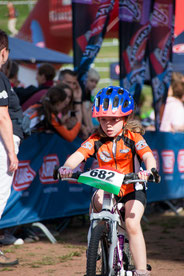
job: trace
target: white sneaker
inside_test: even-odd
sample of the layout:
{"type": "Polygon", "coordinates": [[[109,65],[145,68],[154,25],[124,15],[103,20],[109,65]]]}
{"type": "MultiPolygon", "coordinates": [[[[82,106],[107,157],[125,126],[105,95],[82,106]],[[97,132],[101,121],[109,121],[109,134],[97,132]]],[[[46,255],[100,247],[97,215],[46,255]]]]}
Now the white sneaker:
{"type": "Polygon", "coordinates": [[[16,241],[14,243],[14,245],[20,245],[24,244],[24,240],[20,238],[16,239],[16,241]]]}

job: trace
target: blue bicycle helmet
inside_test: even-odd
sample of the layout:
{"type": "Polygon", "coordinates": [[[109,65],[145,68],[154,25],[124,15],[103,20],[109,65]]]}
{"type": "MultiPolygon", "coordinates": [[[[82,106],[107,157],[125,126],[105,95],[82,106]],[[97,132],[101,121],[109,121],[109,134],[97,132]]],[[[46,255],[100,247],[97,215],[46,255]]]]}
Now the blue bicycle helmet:
{"type": "Polygon", "coordinates": [[[94,103],[92,109],[92,116],[95,117],[106,117],[111,116],[118,117],[127,116],[132,113],[132,112],[134,108],[134,101],[128,91],[121,87],[115,86],[109,86],[100,90],[97,94],[94,100],[94,103]]]}

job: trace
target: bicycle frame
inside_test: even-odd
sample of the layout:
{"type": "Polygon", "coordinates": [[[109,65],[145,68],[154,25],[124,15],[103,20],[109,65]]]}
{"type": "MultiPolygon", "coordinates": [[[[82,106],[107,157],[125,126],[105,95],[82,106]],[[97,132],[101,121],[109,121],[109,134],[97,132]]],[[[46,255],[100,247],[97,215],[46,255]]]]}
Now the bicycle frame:
{"type": "MultiPolygon", "coordinates": [[[[116,171],[103,168],[97,168],[83,173],[79,172],[73,173],[71,178],[67,178],[61,177],[59,171],[58,172],[59,167],[55,167],[53,174],[53,179],[60,179],[68,181],[72,179],[76,180],[80,183],[83,183],[96,188],[104,190],[102,210],[100,213],[94,213],[93,208],[90,217],[91,225],[88,233],[89,257],[87,266],[87,270],[91,276],[95,276],[96,264],[98,260],[98,247],[101,237],[107,239],[104,249],[106,256],[103,258],[106,262],[102,264],[102,270],[105,275],[112,276],[116,275],[121,276],[132,276],[132,271],[128,271],[124,269],[123,258],[128,256],[128,260],[125,260],[127,270],[130,264],[128,250],[124,257],[122,252],[127,250],[124,246],[126,243],[126,230],[122,231],[122,223],[120,213],[119,202],[114,209],[115,198],[114,200],[114,194],[118,195],[121,188],[122,183],[127,185],[133,183],[135,190],[147,189],[147,181],[139,178],[137,173],[129,173],[125,175],[116,171]],[[107,229],[105,225],[97,224],[101,221],[109,225],[107,229]],[[90,229],[93,229],[93,234],[90,233],[90,229]],[[120,237],[118,234],[122,235],[124,237],[120,237]],[[108,256],[108,264],[107,266],[107,258],[108,256]],[[91,241],[89,243],[89,236],[91,241]]],[[[152,173],[149,177],[148,181],[159,183],[161,179],[156,168],[151,168],[152,173]]]]}
{"type": "MultiPolygon", "coordinates": [[[[116,264],[114,264],[114,253],[116,249],[117,251],[118,259],[120,262],[119,271],[120,275],[125,275],[125,269],[124,271],[123,266],[123,261],[122,256],[123,258],[123,251],[120,255],[120,249],[118,245],[118,236],[117,231],[118,233],[118,228],[121,224],[121,220],[119,214],[116,209],[113,210],[114,203],[115,199],[114,200],[114,195],[108,192],[104,191],[102,210],[102,211],[98,213],[94,213],[92,208],[92,212],[90,216],[91,228],[93,229],[99,222],[100,221],[106,221],[108,224],[110,236],[109,237],[110,241],[109,252],[108,267],[109,265],[109,276],[115,275],[116,264]]],[[[133,275],[130,271],[131,274],[126,274],[127,275],[133,275]]],[[[122,233],[124,236],[125,238],[125,233],[122,233]]]]}

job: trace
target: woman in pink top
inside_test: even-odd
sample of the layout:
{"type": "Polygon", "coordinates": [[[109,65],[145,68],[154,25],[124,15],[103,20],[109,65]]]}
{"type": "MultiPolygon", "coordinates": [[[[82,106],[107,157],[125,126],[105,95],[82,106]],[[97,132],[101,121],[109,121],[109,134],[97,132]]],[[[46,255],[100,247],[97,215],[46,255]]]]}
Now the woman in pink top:
{"type": "Polygon", "coordinates": [[[165,106],[161,123],[160,130],[160,131],[171,132],[171,131],[175,132],[180,131],[184,131],[184,103],[184,82],[180,81],[173,81],[172,84],[173,95],[168,97],[165,106]]]}

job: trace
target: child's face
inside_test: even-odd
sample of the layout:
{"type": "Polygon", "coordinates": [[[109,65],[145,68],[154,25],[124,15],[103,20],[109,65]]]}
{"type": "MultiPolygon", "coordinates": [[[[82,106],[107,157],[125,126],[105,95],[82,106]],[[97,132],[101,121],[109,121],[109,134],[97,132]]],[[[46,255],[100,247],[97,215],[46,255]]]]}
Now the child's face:
{"type": "Polygon", "coordinates": [[[102,128],[106,135],[110,137],[115,137],[120,131],[123,127],[124,120],[123,117],[99,117],[99,121],[102,128]]]}
{"type": "Polygon", "coordinates": [[[91,91],[95,89],[98,83],[98,80],[93,78],[88,78],[86,85],[86,88],[90,90],[91,91]]]}

